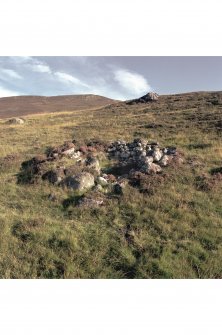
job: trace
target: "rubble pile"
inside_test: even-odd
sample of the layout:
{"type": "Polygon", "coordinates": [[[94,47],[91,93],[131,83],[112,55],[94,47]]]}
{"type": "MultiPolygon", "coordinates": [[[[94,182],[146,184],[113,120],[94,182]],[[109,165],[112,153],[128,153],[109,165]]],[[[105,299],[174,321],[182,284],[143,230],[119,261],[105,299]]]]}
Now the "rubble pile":
{"type": "Polygon", "coordinates": [[[79,206],[99,206],[104,202],[104,194],[108,194],[113,193],[121,195],[127,184],[135,173],[139,173],[143,175],[154,175],[161,174],[164,168],[176,160],[182,162],[182,160],[175,147],[167,147],[163,148],[156,142],[150,142],[146,139],[136,138],[132,142],[128,142],[121,140],[115,141],[108,145],[101,144],[97,141],[91,141],[88,145],[82,146],[77,146],[75,141],[71,142],[66,142],[59,146],[48,149],[46,155],[39,155],[34,157],[30,160],[22,163],[20,174],[18,176],[18,182],[23,182],[34,183],[40,180],[46,181],[55,185],[70,189],[86,194],[79,202],[79,206]],[[101,167],[101,157],[106,160],[106,169],[101,167]],[[126,168],[124,173],[120,172],[122,168],[126,168]],[[92,198],[92,191],[97,197],[92,198]],[[119,172],[114,173],[120,168],[119,172]]]}

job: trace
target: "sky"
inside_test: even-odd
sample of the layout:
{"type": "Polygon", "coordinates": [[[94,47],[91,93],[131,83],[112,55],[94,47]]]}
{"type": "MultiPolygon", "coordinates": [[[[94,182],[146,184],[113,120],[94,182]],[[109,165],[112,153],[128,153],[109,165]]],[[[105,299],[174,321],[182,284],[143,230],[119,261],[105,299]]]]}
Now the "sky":
{"type": "Polygon", "coordinates": [[[157,57],[150,56],[135,57],[131,56],[127,57],[61,57],[50,57],[21,56],[17,57],[13,56],[2,57],[0,59],[0,97],[24,95],[41,95],[45,96],[75,94],[96,94],[116,99],[123,100],[137,98],[151,91],[157,92],[159,94],[169,94],[198,91],[218,91],[222,90],[222,57],[165,57],[161,56],[157,57]]]}

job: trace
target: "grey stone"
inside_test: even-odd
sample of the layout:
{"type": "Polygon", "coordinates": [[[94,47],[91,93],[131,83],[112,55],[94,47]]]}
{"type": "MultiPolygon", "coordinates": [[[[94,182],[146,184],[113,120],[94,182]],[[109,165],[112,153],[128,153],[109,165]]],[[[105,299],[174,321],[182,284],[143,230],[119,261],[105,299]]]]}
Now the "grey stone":
{"type": "Polygon", "coordinates": [[[94,170],[99,173],[100,173],[100,165],[99,160],[95,157],[87,157],[86,161],[85,163],[87,167],[94,170]]]}
{"type": "Polygon", "coordinates": [[[68,186],[66,187],[71,188],[78,191],[83,191],[91,189],[95,184],[93,175],[87,172],[83,172],[75,176],[69,176],[63,181],[63,185],[68,186]]]}
{"type": "Polygon", "coordinates": [[[108,185],[108,181],[104,178],[102,176],[98,176],[96,180],[97,184],[102,185],[100,186],[104,186],[108,185]]]}
{"type": "Polygon", "coordinates": [[[160,161],[161,157],[162,159],[163,154],[159,148],[156,148],[153,153],[153,158],[154,162],[156,162],[160,161]]]}
{"type": "Polygon", "coordinates": [[[11,125],[15,124],[19,124],[20,125],[25,123],[25,120],[24,119],[15,117],[15,118],[10,119],[5,123],[9,124],[13,124],[11,125]]]}

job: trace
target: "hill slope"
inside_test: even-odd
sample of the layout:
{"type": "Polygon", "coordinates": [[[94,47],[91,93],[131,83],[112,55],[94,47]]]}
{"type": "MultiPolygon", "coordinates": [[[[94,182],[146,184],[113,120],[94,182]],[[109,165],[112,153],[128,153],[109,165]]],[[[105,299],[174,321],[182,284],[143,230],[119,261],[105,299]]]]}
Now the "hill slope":
{"type": "Polygon", "coordinates": [[[49,97],[37,96],[26,96],[10,97],[0,98],[0,118],[7,118],[26,115],[29,114],[36,114],[49,112],[70,111],[99,107],[107,105],[115,102],[115,100],[100,96],[96,95],[66,95],[62,96],[53,96],[49,97]]]}
{"type": "MultiPolygon", "coordinates": [[[[222,192],[222,124],[221,120],[222,104],[222,92],[199,92],[179,95],[160,96],[157,102],[130,105],[122,102],[96,110],[65,112],[27,116],[25,125],[7,125],[3,119],[0,123],[0,278],[222,278],[222,208],[221,204],[222,192]],[[120,139],[131,142],[135,137],[139,137],[159,142],[162,147],[175,146],[181,152],[184,163],[177,166],[168,166],[158,178],[149,178],[147,184],[127,185],[123,195],[108,196],[106,205],[98,208],[80,208],[75,204],[79,197],[70,190],[42,181],[35,184],[17,184],[17,178],[22,162],[47,151],[49,147],[61,145],[65,141],[76,141],[79,145],[83,145],[93,138],[105,142],[120,139]]],[[[105,171],[107,166],[101,165],[105,171]]]]}

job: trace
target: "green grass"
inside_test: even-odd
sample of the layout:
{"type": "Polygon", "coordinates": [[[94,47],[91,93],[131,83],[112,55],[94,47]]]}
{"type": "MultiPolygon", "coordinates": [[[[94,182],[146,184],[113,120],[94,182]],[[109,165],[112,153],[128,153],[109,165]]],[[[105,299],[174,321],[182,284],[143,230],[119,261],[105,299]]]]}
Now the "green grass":
{"type": "Polygon", "coordinates": [[[206,93],[181,98],[177,102],[174,97],[164,97],[158,104],[126,106],[121,104],[97,110],[27,116],[25,125],[9,126],[0,120],[0,278],[222,278],[222,208],[221,204],[222,192],[222,183],[218,182],[209,190],[198,189],[196,182],[197,177],[205,174],[211,178],[210,170],[221,167],[222,155],[221,130],[216,127],[221,111],[221,104],[209,104],[210,97],[206,93]],[[21,162],[37,154],[44,153],[49,146],[60,145],[65,141],[76,139],[80,144],[92,138],[99,138],[104,141],[120,139],[131,140],[135,137],[145,137],[151,140],[158,140],[162,146],[174,145],[183,153],[185,163],[176,168],[170,167],[165,169],[167,176],[162,184],[157,184],[152,194],[140,193],[138,188],[128,186],[122,196],[109,199],[105,207],[94,209],[82,209],[74,206],[75,198],[72,192],[43,182],[35,185],[26,185],[16,184],[21,162]],[[56,201],[52,201],[47,198],[50,193],[56,194],[56,201]],[[15,158],[10,160],[3,159],[11,153],[15,158]],[[149,127],[151,123],[163,126],[149,127]]]}

